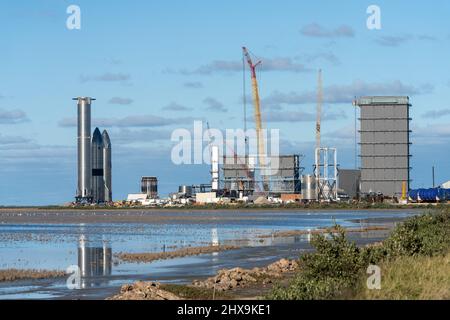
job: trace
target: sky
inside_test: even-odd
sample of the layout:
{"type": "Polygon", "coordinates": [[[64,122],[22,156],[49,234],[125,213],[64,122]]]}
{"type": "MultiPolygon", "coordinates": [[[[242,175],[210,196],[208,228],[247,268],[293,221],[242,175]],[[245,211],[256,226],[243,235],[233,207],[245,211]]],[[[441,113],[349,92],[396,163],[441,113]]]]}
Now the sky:
{"type": "MultiPolygon", "coordinates": [[[[262,60],[258,76],[264,124],[268,129],[280,129],[280,152],[302,154],[304,173],[312,173],[315,124],[317,70],[322,69],[324,97],[322,132],[322,145],[338,148],[338,161],[341,168],[355,168],[353,97],[368,95],[408,95],[411,102],[411,167],[412,187],[431,187],[431,167],[435,165],[438,184],[450,180],[450,104],[450,18],[450,2],[444,0],[428,1],[327,0],[305,1],[153,1],[47,0],[21,1],[3,0],[0,6],[0,205],[34,205],[57,204],[73,201],[76,189],[76,103],[71,98],[79,96],[95,97],[92,107],[93,131],[96,126],[109,131],[113,149],[113,199],[125,199],[127,194],[139,192],[140,176],[158,176],[160,194],[164,196],[178,189],[178,185],[208,183],[211,177],[207,165],[175,165],[170,157],[176,142],[170,140],[173,130],[183,128],[192,131],[194,120],[206,122],[215,129],[235,129],[244,127],[243,96],[242,45],[250,48],[253,58],[262,60]],[[369,5],[378,5],[381,15],[381,30],[370,30],[367,26],[369,5]],[[80,7],[80,29],[67,29],[67,9],[71,4],[80,7]]],[[[248,69],[245,74],[248,119],[247,126],[253,127],[250,82],[248,69]]]]}

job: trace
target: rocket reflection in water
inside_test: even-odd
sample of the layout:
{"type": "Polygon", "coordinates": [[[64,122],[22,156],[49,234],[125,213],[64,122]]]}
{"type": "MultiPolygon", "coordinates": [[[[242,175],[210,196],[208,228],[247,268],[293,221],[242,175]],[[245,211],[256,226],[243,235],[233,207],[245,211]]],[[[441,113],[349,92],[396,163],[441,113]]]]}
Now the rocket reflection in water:
{"type": "Polygon", "coordinates": [[[109,241],[102,240],[104,241],[91,242],[83,235],[81,235],[79,240],[78,253],[78,265],[80,269],[81,281],[81,287],[84,288],[97,286],[106,280],[101,277],[110,276],[112,272],[112,250],[109,241]]]}

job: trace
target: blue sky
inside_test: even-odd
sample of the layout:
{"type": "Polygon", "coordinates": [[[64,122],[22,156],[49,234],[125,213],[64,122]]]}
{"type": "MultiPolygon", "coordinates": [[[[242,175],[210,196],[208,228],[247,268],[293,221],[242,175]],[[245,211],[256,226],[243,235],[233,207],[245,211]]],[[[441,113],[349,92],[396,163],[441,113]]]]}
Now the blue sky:
{"type": "Polygon", "coordinates": [[[95,96],[92,114],[95,124],[109,131],[113,146],[113,197],[118,200],[139,189],[139,180],[142,175],[158,175],[161,195],[175,191],[180,184],[205,183],[209,181],[209,170],[202,165],[176,166],[170,162],[170,151],[174,144],[170,139],[171,130],[182,127],[192,129],[194,119],[207,121],[215,128],[241,128],[243,124],[241,50],[243,44],[264,61],[258,77],[266,127],[281,129],[282,153],[303,153],[305,172],[311,172],[314,140],[315,97],[317,70],[323,68],[324,96],[323,144],[338,147],[340,167],[354,167],[352,97],[362,95],[410,95],[412,104],[412,187],[425,187],[431,185],[431,166],[435,164],[438,183],[450,179],[449,151],[450,125],[450,77],[449,73],[450,33],[450,3],[446,1],[327,1],[122,1],[58,1],[54,0],[18,1],[7,0],[0,4],[0,143],[0,205],[46,204],[72,201],[76,187],[76,106],[71,98],[77,96],[95,96]],[[375,4],[381,8],[382,30],[367,30],[367,6],[375,4]],[[81,30],[66,29],[67,7],[72,4],[81,7],[81,30]]]}

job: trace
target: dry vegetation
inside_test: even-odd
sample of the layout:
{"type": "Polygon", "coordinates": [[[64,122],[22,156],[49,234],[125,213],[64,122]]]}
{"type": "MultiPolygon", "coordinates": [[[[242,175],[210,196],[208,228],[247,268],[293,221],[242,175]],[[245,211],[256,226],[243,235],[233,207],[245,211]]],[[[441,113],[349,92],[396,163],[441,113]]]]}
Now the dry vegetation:
{"type": "Polygon", "coordinates": [[[27,269],[23,270],[17,269],[6,269],[4,270],[0,270],[0,282],[12,281],[26,279],[41,279],[50,278],[65,277],[65,271],[47,270],[41,270],[27,269]]]}
{"type": "Polygon", "coordinates": [[[359,299],[369,299],[398,300],[402,299],[425,300],[450,299],[450,251],[446,256],[424,257],[401,257],[389,263],[385,263],[381,265],[381,290],[371,290],[365,289],[356,297],[359,299]]]}
{"type": "Polygon", "coordinates": [[[228,245],[221,245],[217,246],[191,247],[183,248],[171,251],[150,253],[119,253],[115,255],[119,260],[127,262],[151,262],[157,260],[169,259],[181,257],[211,253],[229,250],[236,249],[239,247],[228,245]]]}

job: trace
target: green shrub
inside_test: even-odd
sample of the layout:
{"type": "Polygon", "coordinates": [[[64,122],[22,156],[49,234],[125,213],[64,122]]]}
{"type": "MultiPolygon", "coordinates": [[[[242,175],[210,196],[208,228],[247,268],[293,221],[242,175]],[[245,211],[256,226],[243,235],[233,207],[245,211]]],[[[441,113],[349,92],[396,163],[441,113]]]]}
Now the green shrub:
{"type": "Polygon", "coordinates": [[[358,280],[365,262],[362,258],[361,251],[355,244],[348,241],[345,236],[345,230],[339,226],[335,226],[332,233],[328,234],[330,239],[323,235],[314,235],[311,242],[312,246],[316,249],[314,253],[307,253],[300,258],[299,265],[300,271],[286,289],[277,286],[269,296],[270,299],[296,299],[300,300],[321,299],[330,299],[338,295],[341,295],[350,290],[358,280]]]}
{"type": "Polygon", "coordinates": [[[362,279],[366,279],[365,270],[369,264],[375,264],[386,263],[402,257],[427,256],[443,255],[450,249],[450,210],[447,206],[441,212],[412,217],[396,227],[389,237],[380,245],[360,248],[346,239],[344,229],[339,226],[333,227],[333,233],[329,232],[329,237],[322,235],[315,235],[311,242],[316,251],[301,256],[299,261],[300,267],[298,273],[286,288],[277,285],[266,298],[273,299],[298,299],[302,300],[325,299],[341,299],[347,297],[353,297],[363,288],[362,279]]]}
{"type": "Polygon", "coordinates": [[[384,243],[386,254],[388,258],[395,258],[401,256],[407,256],[424,255],[431,256],[445,253],[450,246],[450,214],[449,210],[445,210],[439,213],[416,216],[406,221],[398,226],[384,243]]]}

